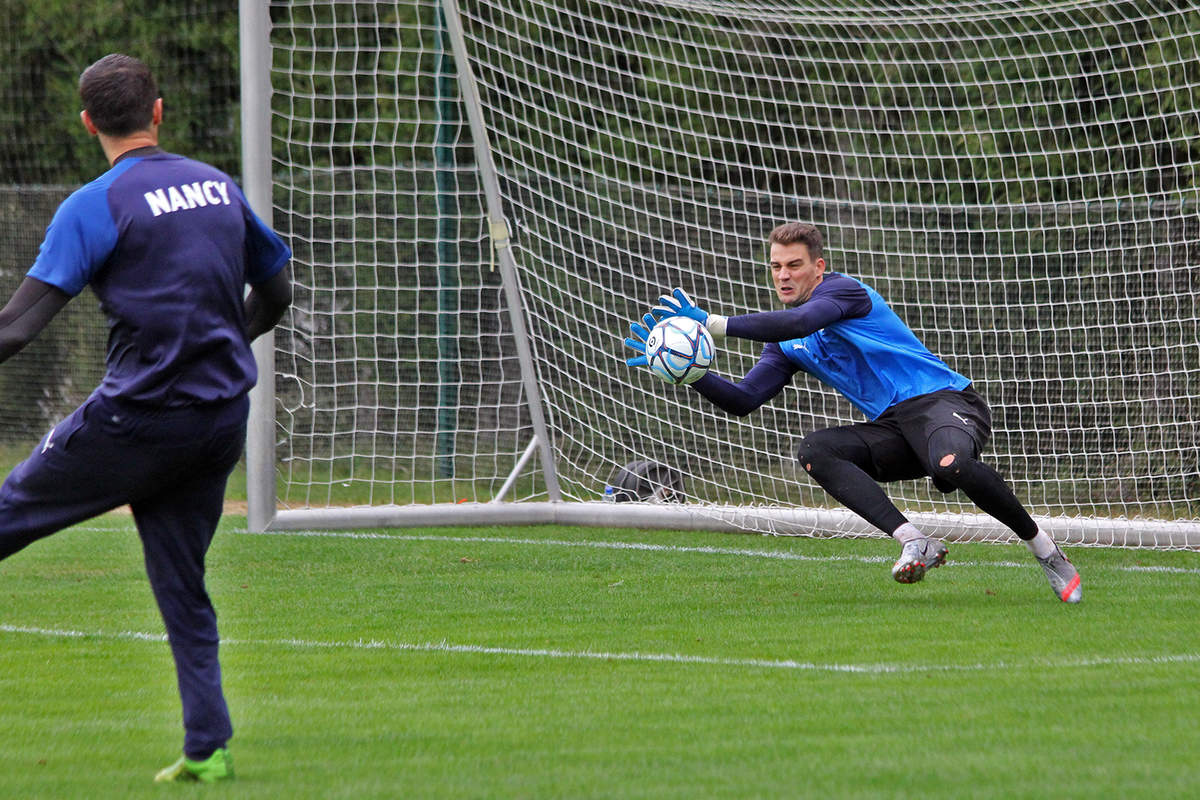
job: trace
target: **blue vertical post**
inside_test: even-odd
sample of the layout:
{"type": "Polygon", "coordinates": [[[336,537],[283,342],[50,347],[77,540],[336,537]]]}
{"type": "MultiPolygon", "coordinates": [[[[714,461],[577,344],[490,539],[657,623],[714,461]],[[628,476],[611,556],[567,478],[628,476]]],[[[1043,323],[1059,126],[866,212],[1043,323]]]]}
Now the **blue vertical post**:
{"type": "Polygon", "coordinates": [[[443,9],[437,10],[437,57],[436,61],[437,129],[435,152],[435,173],[437,209],[438,295],[438,338],[439,384],[436,451],[438,477],[454,477],[455,471],[459,369],[459,267],[458,226],[460,210],[457,203],[455,165],[455,148],[460,127],[456,77],[453,58],[445,45],[445,22],[443,9]]]}

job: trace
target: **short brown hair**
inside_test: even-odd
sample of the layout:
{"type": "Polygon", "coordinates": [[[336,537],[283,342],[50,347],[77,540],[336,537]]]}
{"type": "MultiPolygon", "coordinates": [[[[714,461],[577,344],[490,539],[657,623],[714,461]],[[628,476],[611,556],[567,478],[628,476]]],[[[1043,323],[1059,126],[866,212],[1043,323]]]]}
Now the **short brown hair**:
{"type": "Polygon", "coordinates": [[[823,256],[823,237],[820,231],[815,225],[801,222],[792,222],[779,225],[772,230],[767,238],[768,244],[778,244],[785,245],[801,243],[807,246],[810,257],[814,260],[823,256]]]}
{"type": "Polygon", "coordinates": [[[149,69],[142,61],[130,56],[114,53],[103,57],[84,70],[79,79],[79,91],[84,107],[93,123],[100,132],[110,136],[125,136],[151,127],[154,105],[158,97],[158,87],[149,69]]]}

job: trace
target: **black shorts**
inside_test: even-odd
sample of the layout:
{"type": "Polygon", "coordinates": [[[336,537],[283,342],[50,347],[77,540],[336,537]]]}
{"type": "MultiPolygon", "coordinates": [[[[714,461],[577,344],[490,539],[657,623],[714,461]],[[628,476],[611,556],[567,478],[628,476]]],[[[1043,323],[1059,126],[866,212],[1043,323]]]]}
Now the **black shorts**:
{"type": "Polygon", "coordinates": [[[826,441],[835,436],[846,445],[839,449],[877,481],[886,482],[932,476],[935,471],[932,461],[940,454],[971,448],[970,457],[977,458],[991,436],[991,412],[984,399],[969,385],[961,390],[942,390],[914,397],[896,404],[875,420],[821,431],[826,441]]]}
{"type": "Polygon", "coordinates": [[[986,444],[992,432],[992,422],[990,410],[986,401],[969,385],[961,390],[948,389],[917,396],[896,404],[871,423],[864,423],[863,427],[881,426],[888,431],[897,430],[903,433],[906,439],[929,440],[936,431],[943,428],[965,430],[977,444],[976,456],[986,444]]]}

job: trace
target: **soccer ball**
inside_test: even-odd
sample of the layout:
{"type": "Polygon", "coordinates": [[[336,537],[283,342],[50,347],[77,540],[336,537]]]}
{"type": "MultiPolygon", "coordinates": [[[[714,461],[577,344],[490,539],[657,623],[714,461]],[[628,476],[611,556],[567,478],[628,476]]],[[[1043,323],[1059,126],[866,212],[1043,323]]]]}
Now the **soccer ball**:
{"type": "Polygon", "coordinates": [[[706,373],[715,353],[715,346],[711,335],[702,324],[690,318],[681,316],[670,316],[658,322],[650,331],[646,341],[646,354],[650,369],[659,377],[671,384],[689,384],[697,380],[706,373]]]}

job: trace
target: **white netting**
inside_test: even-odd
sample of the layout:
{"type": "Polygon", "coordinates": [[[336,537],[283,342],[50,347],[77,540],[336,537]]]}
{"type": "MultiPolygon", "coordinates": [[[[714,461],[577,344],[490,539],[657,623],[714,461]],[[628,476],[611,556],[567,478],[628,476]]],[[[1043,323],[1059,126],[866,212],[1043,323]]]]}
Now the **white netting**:
{"type": "MultiPolygon", "coordinates": [[[[1200,229],[1195,178],[1200,145],[1200,15],[1191,5],[1138,2],[833,3],[463,2],[459,8],[507,218],[563,500],[596,500],[615,466],[645,458],[682,471],[697,509],[735,506],[742,528],[779,531],[768,508],[830,507],[825,494],[793,468],[793,444],[807,430],[861,419],[848,404],[803,375],[772,404],[744,419],[730,420],[696,395],[623,366],[626,328],[664,291],[680,285],[711,310],[727,315],[773,308],[762,238],[777,222],[806,219],[824,228],[831,267],[873,284],[932,350],[973,380],[993,407],[996,431],[988,455],[1036,515],[1077,521],[1170,520],[1195,533],[1200,515],[1200,314],[1200,229]]],[[[435,6],[363,4],[291,3],[275,12],[276,198],[298,250],[304,310],[280,360],[283,502],[306,506],[337,505],[341,483],[358,481],[378,504],[491,498],[532,435],[487,240],[478,177],[461,126],[446,151],[445,66],[435,6]],[[452,440],[456,482],[439,471],[452,440]],[[435,167],[448,153],[458,166],[435,167]]],[[[899,505],[967,523],[974,508],[913,481],[892,486],[899,505]]],[[[727,340],[717,371],[736,378],[757,358],[757,345],[727,340]]],[[[512,500],[547,498],[533,460],[512,500]]]]}
{"type": "Polygon", "coordinates": [[[429,503],[487,499],[512,467],[528,437],[512,348],[496,298],[499,276],[493,271],[468,138],[465,144],[453,62],[443,47],[437,3],[281,3],[272,8],[275,225],[295,247],[296,309],[277,336],[276,375],[280,504],[287,507],[429,503]]]}

